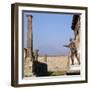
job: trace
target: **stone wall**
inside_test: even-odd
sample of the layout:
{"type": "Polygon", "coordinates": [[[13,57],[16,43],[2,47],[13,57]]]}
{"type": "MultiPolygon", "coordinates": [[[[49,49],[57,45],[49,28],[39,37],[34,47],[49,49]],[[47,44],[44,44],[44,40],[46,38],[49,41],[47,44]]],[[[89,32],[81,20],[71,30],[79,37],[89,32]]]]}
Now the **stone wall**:
{"type": "Polygon", "coordinates": [[[67,71],[69,67],[68,62],[68,56],[47,56],[47,60],[46,61],[45,56],[39,56],[38,59],[39,62],[47,63],[48,68],[47,66],[48,70],[49,71],[53,71],[51,72],[56,71],[67,71]]]}

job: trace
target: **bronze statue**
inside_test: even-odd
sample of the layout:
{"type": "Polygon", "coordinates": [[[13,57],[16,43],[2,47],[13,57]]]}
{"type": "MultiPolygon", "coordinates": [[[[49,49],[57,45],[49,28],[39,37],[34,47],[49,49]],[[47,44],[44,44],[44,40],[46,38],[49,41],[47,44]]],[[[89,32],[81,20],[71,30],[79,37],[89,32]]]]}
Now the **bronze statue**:
{"type": "Polygon", "coordinates": [[[71,54],[70,56],[72,61],[72,65],[74,65],[74,55],[77,59],[79,64],[80,64],[80,61],[78,56],[77,49],[75,43],[71,38],[70,41],[69,45],[64,45],[64,47],[66,47],[70,48],[71,54]]]}

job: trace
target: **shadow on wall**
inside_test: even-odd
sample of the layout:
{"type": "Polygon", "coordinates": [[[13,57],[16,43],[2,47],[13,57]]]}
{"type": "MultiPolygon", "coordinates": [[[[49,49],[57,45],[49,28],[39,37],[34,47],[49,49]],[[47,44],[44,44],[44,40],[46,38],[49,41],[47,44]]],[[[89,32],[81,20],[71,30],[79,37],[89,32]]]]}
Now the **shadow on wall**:
{"type": "Polygon", "coordinates": [[[48,75],[47,68],[47,64],[37,61],[33,61],[33,71],[34,75],[39,76],[47,76],[48,75]]]}

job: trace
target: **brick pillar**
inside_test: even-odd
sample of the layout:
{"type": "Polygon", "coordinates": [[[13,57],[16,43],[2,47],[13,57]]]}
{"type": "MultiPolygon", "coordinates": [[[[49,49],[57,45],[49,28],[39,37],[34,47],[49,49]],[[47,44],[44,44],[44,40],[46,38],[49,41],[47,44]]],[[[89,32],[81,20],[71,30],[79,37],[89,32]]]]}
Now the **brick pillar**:
{"type": "Polygon", "coordinates": [[[30,15],[27,16],[28,20],[28,25],[27,29],[28,27],[27,36],[27,57],[30,57],[31,59],[32,55],[32,16],[30,15]]]}

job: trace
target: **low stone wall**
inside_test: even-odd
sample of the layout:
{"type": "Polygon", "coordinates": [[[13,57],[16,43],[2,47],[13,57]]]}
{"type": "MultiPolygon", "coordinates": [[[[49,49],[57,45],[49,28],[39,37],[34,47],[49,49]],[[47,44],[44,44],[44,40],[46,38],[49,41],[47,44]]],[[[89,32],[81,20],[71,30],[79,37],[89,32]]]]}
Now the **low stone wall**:
{"type": "Polygon", "coordinates": [[[68,56],[47,56],[47,60],[45,60],[45,56],[39,56],[38,59],[39,62],[47,63],[48,72],[49,71],[53,71],[51,72],[56,71],[67,71],[69,68],[69,64],[68,66],[69,61],[68,60],[68,56]]]}

